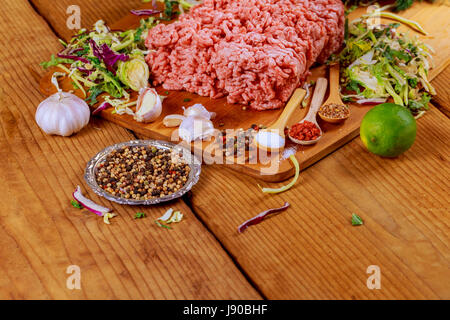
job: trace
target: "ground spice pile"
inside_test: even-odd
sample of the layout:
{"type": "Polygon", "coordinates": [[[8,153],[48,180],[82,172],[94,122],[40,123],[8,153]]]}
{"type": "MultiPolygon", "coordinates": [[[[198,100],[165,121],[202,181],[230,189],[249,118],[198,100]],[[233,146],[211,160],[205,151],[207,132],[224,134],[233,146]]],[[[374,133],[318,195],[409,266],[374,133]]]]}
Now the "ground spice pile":
{"type": "Polygon", "coordinates": [[[96,175],[96,181],[101,188],[112,195],[127,199],[144,200],[162,197],[169,195],[179,190],[186,184],[191,168],[179,156],[175,156],[168,150],[145,146],[146,147],[125,147],[114,151],[109,154],[104,161],[97,166],[96,175]]]}
{"type": "Polygon", "coordinates": [[[320,137],[320,129],[313,123],[309,121],[303,121],[292,126],[289,132],[290,136],[298,140],[304,141],[308,141],[315,140],[320,137]]]}
{"type": "Polygon", "coordinates": [[[338,119],[343,119],[349,116],[349,110],[347,106],[336,104],[329,104],[321,107],[319,111],[320,115],[321,115],[327,118],[338,119]]]}

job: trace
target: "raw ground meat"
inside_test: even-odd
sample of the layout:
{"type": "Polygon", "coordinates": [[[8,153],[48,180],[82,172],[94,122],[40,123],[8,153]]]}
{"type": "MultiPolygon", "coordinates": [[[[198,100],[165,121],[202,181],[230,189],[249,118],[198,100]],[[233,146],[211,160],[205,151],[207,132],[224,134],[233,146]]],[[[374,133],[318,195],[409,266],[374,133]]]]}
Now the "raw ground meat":
{"type": "Polygon", "coordinates": [[[203,4],[196,6],[187,14],[182,14],[176,22],[166,25],[161,24],[150,30],[146,43],[147,47],[151,50],[146,59],[151,69],[152,77],[155,85],[163,84],[165,90],[184,90],[213,98],[227,96],[228,102],[246,104],[257,110],[275,109],[283,106],[293,92],[309,74],[309,69],[316,61],[323,62],[334,52],[340,49],[344,35],[344,7],[341,0],[205,0],[203,4]]]}

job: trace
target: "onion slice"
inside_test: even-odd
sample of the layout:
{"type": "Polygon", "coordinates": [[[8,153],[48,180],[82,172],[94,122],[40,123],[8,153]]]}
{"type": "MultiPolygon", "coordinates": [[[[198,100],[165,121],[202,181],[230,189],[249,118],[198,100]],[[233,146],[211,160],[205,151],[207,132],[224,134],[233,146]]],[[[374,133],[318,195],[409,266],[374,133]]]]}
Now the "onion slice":
{"type": "Polygon", "coordinates": [[[290,205],[287,201],[283,206],[279,208],[269,209],[259,214],[253,218],[248,220],[242,224],[238,227],[238,232],[241,233],[245,231],[249,226],[255,225],[261,223],[268,215],[286,210],[290,205]]]}
{"type": "Polygon", "coordinates": [[[111,211],[112,210],[97,204],[91,200],[87,198],[82,194],[80,186],[77,186],[76,190],[73,193],[73,198],[77,201],[84,207],[90,211],[100,216],[103,216],[111,211]]]}
{"type": "Polygon", "coordinates": [[[357,103],[362,105],[373,104],[378,104],[385,103],[387,100],[387,98],[370,98],[366,99],[360,99],[356,101],[357,103]]]}
{"type": "Polygon", "coordinates": [[[113,106],[109,103],[105,101],[106,102],[104,102],[97,108],[92,112],[92,115],[96,115],[100,113],[102,111],[108,108],[109,108],[113,106]]]}
{"type": "Polygon", "coordinates": [[[160,10],[152,9],[143,9],[139,10],[130,10],[130,12],[134,15],[138,16],[145,15],[151,15],[162,12],[160,10]]]}

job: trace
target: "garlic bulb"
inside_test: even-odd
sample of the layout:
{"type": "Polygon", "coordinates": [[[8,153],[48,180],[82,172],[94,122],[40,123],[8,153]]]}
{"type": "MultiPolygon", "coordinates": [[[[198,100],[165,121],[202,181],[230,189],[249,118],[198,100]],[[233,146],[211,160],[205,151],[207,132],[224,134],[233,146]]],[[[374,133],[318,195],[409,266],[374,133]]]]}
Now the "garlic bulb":
{"type": "Polygon", "coordinates": [[[189,117],[193,116],[194,117],[200,117],[209,120],[213,119],[216,115],[214,112],[210,112],[201,104],[196,104],[186,109],[183,106],[184,112],[184,116],[189,117]]]}
{"type": "Polygon", "coordinates": [[[161,115],[162,111],[162,102],[160,97],[154,88],[144,88],[140,90],[140,91],[135,114],[134,119],[139,122],[151,122],[157,119],[161,115]]]}
{"type": "Polygon", "coordinates": [[[46,99],[39,104],[35,116],[35,120],[41,129],[48,134],[52,134],[64,136],[69,136],[79,131],[89,123],[90,115],[90,109],[86,102],[75,95],[67,92],[63,92],[59,91],[46,99]]]}
{"type": "Polygon", "coordinates": [[[191,116],[184,119],[179,128],[179,135],[184,141],[189,142],[197,140],[203,140],[213,135],[215,130],[213,124],[210,120],[204,118],[191,116]]]}

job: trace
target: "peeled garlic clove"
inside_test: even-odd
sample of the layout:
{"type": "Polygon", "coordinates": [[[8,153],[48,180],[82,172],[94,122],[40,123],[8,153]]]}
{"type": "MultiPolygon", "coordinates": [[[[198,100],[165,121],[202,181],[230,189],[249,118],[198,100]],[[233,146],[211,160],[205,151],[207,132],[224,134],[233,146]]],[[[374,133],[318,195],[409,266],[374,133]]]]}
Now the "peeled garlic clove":
{"type": "Polygon", "coordinates": [[[210,112],[201,104],[196,104],[184,110],[184,116],[189,117],[198,117],[203,118],[209,120],[213,119],[216,115],[214,112],[210,112]]]}
{"type": "Polygon", "coordinates": [[[164,118],[163,121],[164,126],[169,127],[178,127],[186,117],[182,116],[184,115],[172,114],[174,115],[169,115],[164,118]]]}
{"type": "Polygon", "coordinates": [[[179,136],[184,140],[188,142],[199,140],[203,140],[214,134],[214,128],[213,123],[209,120],[199,117],[187,117],[181,124],[179,130],[179,136]]]}
{"type": "Polygon", "coordinates": [[[134,119],[139,122],[151,122],[157,119],[161,115],[162,111],[162,103],[160,97],[157,93],[155,89],[151,88],[145,88],[141,89],[139,97],[137,102],[137,106],[135,114],[134,119]]]}

